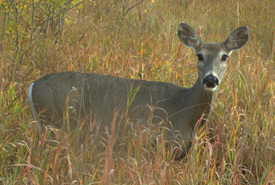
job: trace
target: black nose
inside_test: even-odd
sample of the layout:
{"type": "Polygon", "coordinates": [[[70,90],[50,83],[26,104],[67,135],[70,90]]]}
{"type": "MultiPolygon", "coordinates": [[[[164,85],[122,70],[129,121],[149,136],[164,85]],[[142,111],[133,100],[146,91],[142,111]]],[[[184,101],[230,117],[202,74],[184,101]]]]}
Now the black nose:
{"type": "Polygon", "coordinates": [[[213,75],[210,75],[206,76],[203,80],[203,85],[206,85],[207,88],[213,88],[219,85],[219,81],[218,78],[213,75]]]}

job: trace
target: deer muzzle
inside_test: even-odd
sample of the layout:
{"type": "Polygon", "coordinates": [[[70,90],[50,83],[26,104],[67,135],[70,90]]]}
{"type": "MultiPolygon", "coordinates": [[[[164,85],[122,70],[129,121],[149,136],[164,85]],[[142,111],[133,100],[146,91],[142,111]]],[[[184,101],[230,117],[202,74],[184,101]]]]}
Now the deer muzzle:
{"type": "Polygon", "coordinates": [[[207,76],[203,79],[203,85],[205,89],[205,90],[210,91],[215,91],[217,88],[219,84],[219,79],[213,75],[212,74],[207,76]]]}

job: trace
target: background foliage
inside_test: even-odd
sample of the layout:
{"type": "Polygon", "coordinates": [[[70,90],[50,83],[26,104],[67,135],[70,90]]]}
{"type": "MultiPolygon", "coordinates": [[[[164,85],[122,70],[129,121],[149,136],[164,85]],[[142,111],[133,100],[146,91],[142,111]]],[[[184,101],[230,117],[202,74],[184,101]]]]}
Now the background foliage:
{"type": "Polygon", "coordinates": [[[112,0],[108,1],[100,0],[0,0],[0,32],[1,38],[0,55],[0,184],[208,184],[271,184],[275,182],[275,131],[274,116],[275,98],[274,94],[275,78],[274,51],[275,45],[274,17],[275,2],[268,0],[245,0],[241,1],[223,0],[177,0],[173,1],[163,0],[112,0]],[[197,76],[194,53],[180,43],[177,37],[177,26],[179,22],[185,22],[193,26],[204,40],[218,42],[224,40],[233,29],[245,25],[249,27],[250,35],[249,41],[243,50],[234,53],[230,59],[227,74],[220,88],[212,115],[208,124],[197,131],[198,136],[188,156],[180,162],[175,162],[170,158],[169,151],[164,150],[163,139],[153,148],[145,137],[133,128],[126,132],[124,139],[117,141],[116,132],[105,132],[105,140],[98,135],[92,138],[89,143],[80,149],[74,141],[75,136],[70,136],[49,126],[41,136],[35,132],[34,125],[28,109],[26,98],[26,89],[31,82],[48,73],[71,70],[85,72],[93,72],[131,78],[166,81],[189,87],[195,82],[197,76]]]}

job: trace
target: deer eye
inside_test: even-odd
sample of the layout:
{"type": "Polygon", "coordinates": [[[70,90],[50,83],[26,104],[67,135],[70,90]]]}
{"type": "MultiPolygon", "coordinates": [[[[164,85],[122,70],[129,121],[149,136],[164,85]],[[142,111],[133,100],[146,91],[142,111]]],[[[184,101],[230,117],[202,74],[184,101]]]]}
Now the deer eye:
{"type": "Polygon", "coordinates": [[[204,59],[202,54],[198,54],[195,56],[197,56],[199,61],[203,61],[204,59]]]}
{"type": "Polygon", "coordinates": [[[229,57],[227,55],[223,55],[221,59],[223,61],[227,61],[225,60],[229,57]]]}

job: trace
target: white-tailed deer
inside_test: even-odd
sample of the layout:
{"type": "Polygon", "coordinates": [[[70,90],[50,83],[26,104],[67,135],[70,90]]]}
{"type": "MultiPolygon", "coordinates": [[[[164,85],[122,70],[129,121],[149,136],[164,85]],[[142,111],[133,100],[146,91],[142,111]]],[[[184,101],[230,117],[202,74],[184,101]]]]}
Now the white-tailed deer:
{"type": "MultiPolygon", "coordinates": [[[[166,138],[168,142],[171,139],[176,139],[181,145],[183,149],[182,157],[192,144],[192,136],[195,126],[199,120],[205,121],[210,111],[212,103],[219,85],[224,77],[227,65],[227,59],[233,50],[242,48],[246,43],[248,39],[248,27],[240,27],[233,31],[225,41],[220,43],[210,43],[202,41],[193,28],[184,23],[179,23],[178,36],[182,43],[189,47],[193,48],[198,58],[197,62],[198,78],[196,82],[192,88],[184,88],[171,83],[120,78],[113,76],[75,72],[66,72],[50,74],[32,83],[28,91],[28,98],[32,114],[35,119],[39,118],[58,127],[62,127],[65,109],[69,115],[70,125],[76,125],[82,123],[85,119],[87,122],[96,120],[100,127],[110,127],[111,122],[114,114],[114,110],[118,111],[118,115],[124,115],[126,111],[130,120],[139,124],[146,124],[148,119],[151,114],[150,106],[155,107],[153,114],[153,123],[168,122],[167,126],[171,132],[167,133],[166,138]],[[133,95],[131,105],[129,101],[133,95]]],[[[88,128],[83,130],[90,130],[88,128]]]]}

